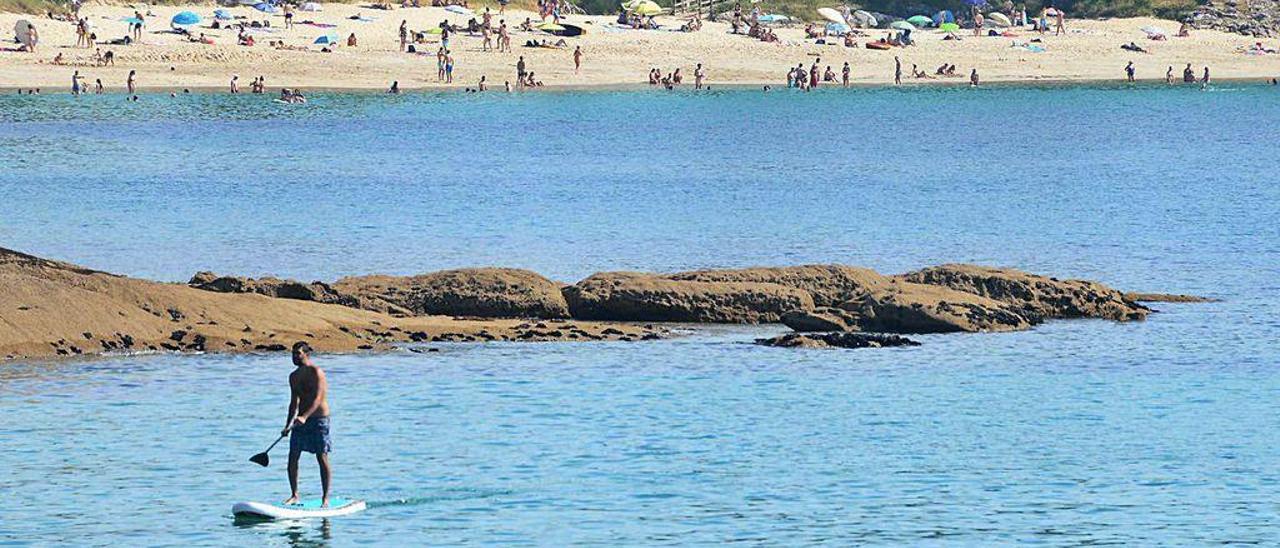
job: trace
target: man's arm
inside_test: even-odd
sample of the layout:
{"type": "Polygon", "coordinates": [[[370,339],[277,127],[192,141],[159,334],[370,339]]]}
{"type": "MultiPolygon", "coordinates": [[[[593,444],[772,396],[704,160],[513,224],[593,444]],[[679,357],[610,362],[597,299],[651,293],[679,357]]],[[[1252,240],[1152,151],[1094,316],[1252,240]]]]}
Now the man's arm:
{"type": "Polygon", "coordinates": [[[316,368],[315,390],[313,399],[306,405],[305,409],[301,409],[297,417],[299,423],[305,422],[321,405],[327,396],[327,380],[323,370],[316,368]]]}
{"type": "Polygon", "coordinates": [[[291,428],[298,409],[299,399],[298,392],[294,375],[291,374],[289,379],[290,389],[290,398],[285,428],[282,431],[282,437],[291,428]]]}

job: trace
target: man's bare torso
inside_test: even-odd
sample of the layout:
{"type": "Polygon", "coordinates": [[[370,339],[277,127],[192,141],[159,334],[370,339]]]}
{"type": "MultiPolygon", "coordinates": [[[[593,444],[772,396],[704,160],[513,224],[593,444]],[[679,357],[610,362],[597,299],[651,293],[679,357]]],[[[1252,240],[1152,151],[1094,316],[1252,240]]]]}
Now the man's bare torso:
{"type": "Polygon", "coordinates": [[[303,366],[297,368],[291,373],[289,378],[291,390],[298,403],[299,414],[305,412],[315,406],[315,410],[307,417],[309,419],[329,416],[329,410],[326,397],[321,388],[324,381],[322,372],[319,368],[312,366],[303,366]]]}

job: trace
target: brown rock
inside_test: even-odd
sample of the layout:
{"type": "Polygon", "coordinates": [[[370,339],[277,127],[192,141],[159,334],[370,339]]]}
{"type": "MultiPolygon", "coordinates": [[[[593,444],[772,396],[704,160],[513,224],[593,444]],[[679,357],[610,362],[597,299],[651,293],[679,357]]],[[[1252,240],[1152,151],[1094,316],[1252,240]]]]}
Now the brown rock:
{"type": "Polygon", "coordinates": [[[748,282],[709,282],[676,280],[639,273],[615,272],[596,274],[572,286],[564,288],[564,295],[574,319],[629,321],[705,322],[720,323],[769,323],[779,321],[784,313],[794,310],[811,310],[814,302],[808,292],[776,284],[748,282]]]}
{"type": "Polygon", "coordinates": [[[757,339],[755,343],[767,346],[793,348],[873,348],[907,346],[920,346],[918,342],[898,335],[842,332],[834,333],[789,333],[777,337],[757,339]]]}
{"type": "Polygon", "coordinates": [[[1219,302],[1219,299],[1199,296],[1180,294],[1148,293],[1128,292],[1123,295],[1126,300],[1134,302],[1158,302],[1181,303],[1198,303],[1219,302]]]}
{"type": "Polygon", "coordinates": [[[840,307],[858,314],[861,329],[865,331],[893,333],[927,333],[1005,331],[1028,329],[1033,324],[1019,313],[1019,309],[996,300],[939,286],[900,282],[873,291],[861,300],[842,304],[840,307]]]}
{"type": "Polygon", "coordinates": [[[416,315],[442,315],[492,318],[499,317],[542,318],[568,318],[569,312],[559,284],[528,270],[497,268],[474,268],[442,271],[406,277],[376,275],[343,278],[333,285],[338,291],[368,300],[386,303],[389,308],[400,309],[416,315]]]}
{"type": "Polygon", "coordinates": [[[859,329],[859,316],[846,310],[833,307],[819,307],[811,311],[801,310],[796,310],[788,312],[782,316],[781,322],[793,330],[799,332],[821,332],[854,331],[859,329]]]}
{"type": "Polygon", "coordinates": [[[1052,318],[1101,318],[1119,321],[1143,320],[1152,310],[1127,298],[1121,292],[1099,283],[1081,280],[1060,280],[1016,270],[958,264],[951,264],[928,268],[900,276],[905,281],[946,287],[990,298],[1017,307],[1023,315],[1035,323],[1052,318]]]}
{"type": "Polygon", "coordinates": [[[770,283],[802,290],[810,293],[816,306],[834,306],[840,303],[859,299],[871,289],[888,284],[891,279],[870,269],[840,265],[803,265],[791,267],[765,267],[725,270],[704,270],[679,273],[663,277],[678,280],[713,282],[747,282],[770,283]]]}

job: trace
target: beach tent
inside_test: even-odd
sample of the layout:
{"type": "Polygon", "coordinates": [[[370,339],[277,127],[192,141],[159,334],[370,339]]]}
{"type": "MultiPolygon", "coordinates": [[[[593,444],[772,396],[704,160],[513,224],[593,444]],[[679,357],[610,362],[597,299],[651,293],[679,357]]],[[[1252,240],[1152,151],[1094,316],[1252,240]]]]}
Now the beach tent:
{"type": "Polygon", "coordinates": [[[831,22],[826,25],[826,32],[830,35],[843,35],[848,33],[852,30],[847,24],[831,22]]]}
{"type": "Polygon", "coordinates": [[[230,20],[234,19],[233,15],[225,9],[218,9],[214,11],[214,18],[218,20],[230,20]]]}
{"type": "Polygon", "coordinates": [[[320,4],[316,2],[306,2],[300,6],[301,11],[312,12],[319,12],[323,10],[320,4]]]}
{"type": "Polygon", "coordinates": [[[840,12],[832,8],[825,7],[823,8],[818,8],[817,13],[822,17],[832,23],[843,24],[846,22],[840,12]]]}
{"type": "Polygon", "coordinates": [[[1011,26],[1011,22],[1006,15],[996,12],[992,12],[987,15],[987,19],[997,26],[1004,27],[1011,26]]]}
{"type": "Polygon", "coordinates": [[[909,30],[913,31],[917,29],[910,23],[906,21],[895,21],[889,25],[890,28],[900,30],[909,30]]]}
{"type": "Polygon", "coordinates": [[[320,45],[334,45],[339,43],[340,37],[335,33],[327,33],[329,34],[322,35],[318,37],[314,40],[313,44],[320,45]]]}
{"type": "Polygon", "coordinates": [[[200,16],[193,12],[189,11],[183,11],[173,16],[171,20],[171,26],[177,27],[184,26],[190,26],[198,24],[201,20],[200,16]]]}
{"type": "Polygon", "coordinates": [[[907,19],[908,22],[917,27],[927,27],[933,25],[933,20],[927,16],[921,15],[917,15],[907,19]]]}
{"type": "Polygon", "coordinates": [[[273,5],[263,2],[256,4],[253,7],[259,11],[265,13],[272,14],[276,13],[277,9],[273,5]]]}
{"type": "Polygon", "coordinates": [[[644,16],[652,16],[660,14],[662,12],[662,8],[655,2],[651,0],[641,0],[629,11],[644,16]]]}
{"type": "Polygon", "coordinates": [[[960,28],[958,24],[953,22],[951,23],[944,23],[938,26],[939,30],[946,32],[951,32],[958,31],[960,28]]]}
{"type": "Polygon", "coordinates": [[[953,13],[948,10],[942,10],[934,14],[932,18],[933,23],[935,26],[939,26],[945,23],[955,23],[955,18],[953,13]]]}
{"type": "Polygon", "coordinates": [[[15,36],[19,42],[28,48],[33,48],[37,42],[36,36],[38,33],[32,33],[33,25],[27,20],[20,20],[16,22],[14,29],[15,36]]]}

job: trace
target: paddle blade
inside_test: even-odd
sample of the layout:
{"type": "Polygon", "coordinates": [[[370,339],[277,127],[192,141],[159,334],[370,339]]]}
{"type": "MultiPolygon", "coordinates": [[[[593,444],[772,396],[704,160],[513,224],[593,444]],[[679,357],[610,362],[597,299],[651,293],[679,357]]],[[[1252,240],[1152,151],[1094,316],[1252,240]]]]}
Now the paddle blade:
{"type": "Polygon", "coordinates": [[[253,456],[248,460],[263,467],[267,467],[269,464],[269,458],[268,453],[264,452],[253,456]]]}

